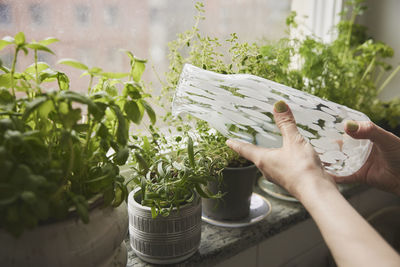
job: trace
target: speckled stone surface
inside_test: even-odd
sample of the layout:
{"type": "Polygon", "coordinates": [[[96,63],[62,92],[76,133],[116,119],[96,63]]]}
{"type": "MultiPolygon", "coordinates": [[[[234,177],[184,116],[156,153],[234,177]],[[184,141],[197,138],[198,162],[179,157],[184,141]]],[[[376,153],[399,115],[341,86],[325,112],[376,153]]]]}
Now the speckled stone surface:
{"type": "MultiPolygon", "coordinates": [[[[202,230],[201,243],[197,252],[189,259],[181,263],[173,266],[212,266],[229,258],[248,248],[254,246],[272,236],[284,231],[292,226],[309,218],[309,214],[300,203],[291,202],[275,199],[259,189],[257,186],[253,191],[265,197],[270,201],[272,208],[272,212],[265,218],[256,224],[247,227],[237,228],[227,228],[215,226],[202,222],[202,230]]],[[[125,240],[128,250],[128,267],[139,266],[155,266],[144,262],[135,255],[130,246],[129,238],[125,240]]],[[[365,187],[355,186],[345,186],[341,191],[345,197],[349,197],[362,191],[365,187]]]]}

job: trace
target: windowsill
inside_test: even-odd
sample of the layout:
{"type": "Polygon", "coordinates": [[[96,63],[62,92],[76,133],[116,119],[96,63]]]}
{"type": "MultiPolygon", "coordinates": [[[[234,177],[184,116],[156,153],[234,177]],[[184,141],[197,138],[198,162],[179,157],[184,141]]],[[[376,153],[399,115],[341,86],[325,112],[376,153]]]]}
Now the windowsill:
{"type": "MultiPolygon", "coordinates": [[[[200,246],[197,252],[190,258],[178,266],[211,266],[222,262],[244,251],[257,245],[271,237],[276,235],[310,218],[309,214],[300,203],[291,202],[279,200],[269,196],[257,186],[253,191],[265,197],[271,202],[272,210],[268,216],[258,223],[247,227],[237,228],[226,228],[214,226],[202,221],[202,233],[200,246]]],[[[128,250],[128,267],[135,266],[152,266],[138,259],[130,247],[129,239],[125,239],[128,250]]],[[[350,186],[345,188],[342,192],[347,199],[366,190],[365,186],[350,186]]]]}

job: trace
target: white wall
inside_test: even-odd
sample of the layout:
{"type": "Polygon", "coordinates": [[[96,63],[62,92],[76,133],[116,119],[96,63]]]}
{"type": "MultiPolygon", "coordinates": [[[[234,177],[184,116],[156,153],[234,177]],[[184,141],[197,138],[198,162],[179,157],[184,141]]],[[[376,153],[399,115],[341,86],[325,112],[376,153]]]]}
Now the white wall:
{"type": "MultiPolygon", "coordinates": [[[[368,27],[368,33],[376,40],[382,41],[392,47],[395,52],[394,58],[387,61],[395,68],[400,62],[400,0],[367,0],[366,2],[368,9],[359,22],[368,27]]],[[[381,98],[385,100],[395,97],[400,97],[400,71],[381,94],[381,98]]]]}

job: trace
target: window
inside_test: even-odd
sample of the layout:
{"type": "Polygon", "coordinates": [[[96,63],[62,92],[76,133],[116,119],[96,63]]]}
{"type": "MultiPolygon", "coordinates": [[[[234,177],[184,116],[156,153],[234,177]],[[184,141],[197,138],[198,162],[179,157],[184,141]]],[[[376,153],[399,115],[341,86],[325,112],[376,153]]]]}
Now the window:
{"type": "Polygon", "coordinates": [[[76,21],[81,25],[86,26],[89,24],[90,14],[90,9],[88,5],[77,5],[75,8],[75,13],[76,21]]]}
{"type": "Polygon", "coordinates": [[[36,4],[33,4],[29,5],[29,11],[33,24],[39,26],[44,24],[45,15],[45,11],[43,6],[44,5],[35,3],[36,4]]]}
{"type": "MultiPolygon", "coordinates": [[[[124,72],[128,68],[129,60],[119,49],[126,49],[133,52],[137,57],[147,59],[148,63],[143,77],[147,83],[152,83],[156,92],[160,86],[158,76],[163,80],[163,73],[168,69],[168,42],[175,39],[177,34],[193,28],[196,13],[195,4],[198,0],[153,0],[149,1],[137,0],[100,1],[78,0],[72,1],[30,0],[0,0],[0,23],[16,20],[7,27],[0,27],[1,38],[7,35],[14,35],[19,31],[23,31],[28,41],[33,39],[40,40],[49,36],[58,38],[60,42],[49,45],[56,55],[40,56],[44,60],[53,60],[63,58],[74,58],[92,67],[97,66],[106,71],[124,72]],[[40,24],[40,31],[36,28],[40,24]]],[[[200,23],[199,28],[202,33],[217,37],[222,41],[229,38],[230,33],[236,32],[241,41],[248,41],[252,42],[264,38],[271,40],[277,39],[285,35],[285,18],[290,12],[292,0],[202,0],[205,7],[205,20],[200,23]]],[[[80,77],[81,72],[70,67],[61,65],[53,65],[54,68],[67,72],[71,77],[71,88],[87,88],[88,76],[80,77]]],[[[21,54],[18,68],[23,68],[32,63],[32,55],[25,56],[21,54]]],[[[6,51],[1,51],[0,54],[3,59],[6,51]]]]}
{"type": "Polygon", "coordinates": [[[0,3],[0,24],[10,24],[11,22],[11,9],[9,5],[8,4],[0,3]]]}
{"type": "Polygon", "coordinates": [[[116,6],[106,6],[104,10],[104,18],[106,25],[113,26],[116,24],[118,16],[118,7],[116,6]]]}

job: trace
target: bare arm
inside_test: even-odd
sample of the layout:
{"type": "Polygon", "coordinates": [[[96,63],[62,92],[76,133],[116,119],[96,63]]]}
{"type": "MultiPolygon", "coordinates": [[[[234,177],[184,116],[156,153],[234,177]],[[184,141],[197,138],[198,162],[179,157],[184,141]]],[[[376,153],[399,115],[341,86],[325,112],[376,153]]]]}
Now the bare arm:
{"type": "Polygon", "coordinates": [[[254,162],[263,174],[282,186],[299,199],[312,216],[319,228],[338,265],[343,266],[400,266],[400,257],[386,242],[353,208],[343,197],[338,190],[332,177],[325,172],[317,155],[311,145],[305,141],[298,131],[291,111],[284,102],[277,102],[275,106],[275,120],[283,136],[283,147],[278,149],[267,149],[236,141],[228,140],[227,144],[242,156],[254,162]]]}

